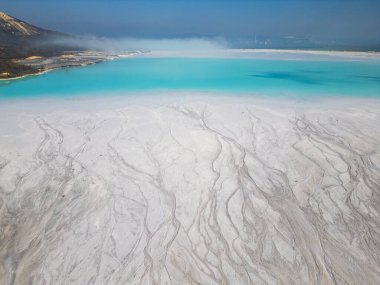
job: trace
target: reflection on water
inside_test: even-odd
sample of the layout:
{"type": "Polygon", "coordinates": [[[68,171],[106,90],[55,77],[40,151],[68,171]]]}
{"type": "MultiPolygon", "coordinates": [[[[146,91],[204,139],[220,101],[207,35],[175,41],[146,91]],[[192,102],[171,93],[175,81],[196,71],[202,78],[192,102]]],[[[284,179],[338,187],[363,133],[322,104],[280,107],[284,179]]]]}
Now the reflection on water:
{"type": "Polygon", "coordinates": [[[322,84],[322,82],[315,79],[311,77],[306,76],[295,73],[289,72],[271,72],[263,74],[249,75],[253,77],[254,77],[270,79],[279,79],[288,80],[303,84],[322,84]]]}
{"type": "Polygon", "coordinates": [[[380,82],[380,76],[360,76],[358,77],[363,78],[376,81],[380,82]]]}

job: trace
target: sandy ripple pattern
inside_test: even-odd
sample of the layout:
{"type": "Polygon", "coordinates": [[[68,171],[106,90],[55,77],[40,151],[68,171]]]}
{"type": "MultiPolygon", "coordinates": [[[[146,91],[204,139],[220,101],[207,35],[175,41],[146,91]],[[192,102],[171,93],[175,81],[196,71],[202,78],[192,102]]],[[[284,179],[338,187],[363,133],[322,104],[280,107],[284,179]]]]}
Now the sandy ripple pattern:
{"type": "Polygon", "coordinates": [[[0,148],[0,284],[345,284],[380,284],[380,109],[355,107],[294,110],[290,108],[273,108],[252,104],[230,104],[182,103],[157,106],[133,106],[85,112],[62,110],[58,112],[16,113],[1,117],[0,148]]]}

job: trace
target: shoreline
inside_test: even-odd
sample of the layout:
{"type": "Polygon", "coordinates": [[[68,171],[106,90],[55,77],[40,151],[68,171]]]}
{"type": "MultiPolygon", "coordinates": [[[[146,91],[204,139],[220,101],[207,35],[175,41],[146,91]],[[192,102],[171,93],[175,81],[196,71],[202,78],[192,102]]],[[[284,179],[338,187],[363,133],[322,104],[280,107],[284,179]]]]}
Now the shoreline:
{"type": "Polygon", "coordinates": [[[107,61],[108,60],[106,60],[98,62],[90,63],[89,63],[78,65],[71,65],[58,67],[46,69],[46,70],[36,72],[36,73],[27,74],[15,77],[7,78],[0,78],[0,81],[4,81],[17,80],[21,79],[35,76],[39,76],[56,70],[59,70],[67,68],[83,67],[88,66],[107,61]]]}
{"type": "Polygon", "coordinates": [[[164,106],[174,104],[221,104],[225,105],[232,104],[256,104],[269,107],[290,109],[292,108],[301,110],[310,109],[320,110],[329,109],[365,108],[378,108],[380,111],[380,98],[368,97],[337,96],[335,97],[320,97],[312,99],[284,98],[267,97],[259,94],[238,94],[231,92],[226,93],[214,92],[194,92],[190,91],[182,92],[170,91],[155,92],[148,92],[132,94],[115,93],[87,94],[71,97],[55,97],[29,98],[1,99],[0,108],[1,112],[11,111],[23,109],[26,112],[42,111],[49,110],[75,109],[79,110],[83,109],[89,111],[93,110],[114,109],[131,106],[164,106]]]}
{"type": "Polygon", "coordinates": [[[51,72],[57,70],[67,69],[70,68],[83,67],[92,65],[108,61],[114,59],[108,59],[110,60],[105,60],[97,62],[89,63],[78,65],[70,65],[52,68],[41,71],[39,71],[35,73],[23,75],[21,76],[4,79],[5,78],[0,78],[0,81],[17,80],[29,77],[38,76],[51,72]]]}
{"type": "Polygon", "coordinates": [[[37,69],[36,72],[15,77],[5,78],[0,78],[0,81],[16,80],[32,76],[38,76],[55,70],[59,70],[67,68],[83,67],[105,62],[128,57],[132,56],[139,53],[133,52],[125,54],[110,54],[102,52],[86,51],[88,52],[81,52],[65,54],[59,56],[53,57],[45,57],[33,58],[29,57],[24,59],[13,60],[17,63],[20,63],[24,65],[32,67],[36,67],[37,69]],[[65,59],[66,61],[54,63],[54,61],[60,61],[65,59]],[[39,69],[45,69],[41,71],[37,71],[39,69]],[[48,67],[51,65],[53,67],[48,67]]]}
{"type": "Polygon", "coordinates": [[[36,72],[36,73],[22,75],[20,76],[8,78],[0,78],[0,81],[4,81],[17,80],[29,77],[38,76],[49,72],[60,68],[55,68],[57,69],[50,69],[36,72]]]}

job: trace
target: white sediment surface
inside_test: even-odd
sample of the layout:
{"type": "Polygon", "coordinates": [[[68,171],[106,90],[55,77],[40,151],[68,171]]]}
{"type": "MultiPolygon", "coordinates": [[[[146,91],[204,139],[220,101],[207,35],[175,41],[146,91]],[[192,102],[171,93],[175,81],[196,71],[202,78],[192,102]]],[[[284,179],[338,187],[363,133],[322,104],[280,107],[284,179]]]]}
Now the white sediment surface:
{"type": "Polygon", "coordinates": [[[18,101],[1,102],[0,110],[0,284],[379,284],[380,273],[380,101],[365,99],[299,103],[253,99],[201,98],[179,101],[172,97],[134,100],[119,98],[24,102],[18,101]]]}
{"type": "Polygon", "coordinates": [[[212,50],[200,50],[186,51],[166,50],[138,53],[133,54],[133,56],[140,57],[194,57],[198,58],[203,57],[210,58],[214,57],[219,58],[238,58],[282,60],[332,60],[336,61],[343,60],[345,61],[350,60],[372,60],[376,61],[380,60],[380,52],[372,51],[365,51],[361,52],[357,51],[334,51],[308,50],[264,49],[216,49],[212,50]]]}

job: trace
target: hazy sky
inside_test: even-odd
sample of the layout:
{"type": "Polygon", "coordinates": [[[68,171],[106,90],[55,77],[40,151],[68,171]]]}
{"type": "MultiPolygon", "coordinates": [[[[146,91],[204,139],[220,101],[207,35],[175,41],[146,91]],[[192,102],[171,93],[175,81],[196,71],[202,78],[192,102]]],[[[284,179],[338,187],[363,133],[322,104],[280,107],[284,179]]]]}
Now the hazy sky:
{"type": "Polygon", "coordinates": [[[168,37],[177,37],[189,35],[205,35],[218,36],[227,38],[236,37],[246,38],[261,35],[272,37],[283,37],[290,36],[329,40],[333,39],[342,40],[353,40],[380,43],[380,0],[252,0],[218,0],[188,1],[180,0],[61,0],[0,0],[0,9],[10,14],[39,26],[73,34],[85,34],[112,37],[149,37],[153,38],[168,37]]]}

